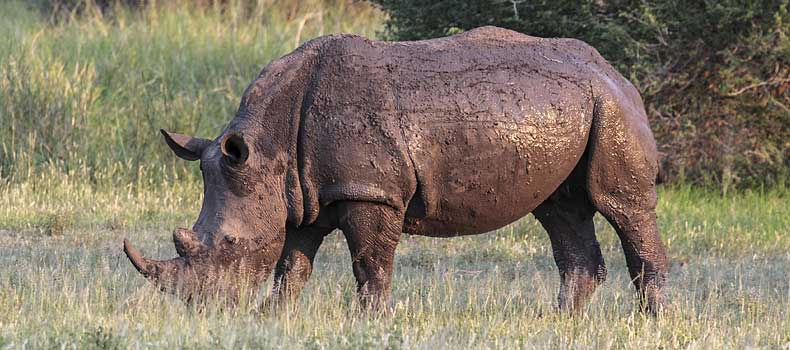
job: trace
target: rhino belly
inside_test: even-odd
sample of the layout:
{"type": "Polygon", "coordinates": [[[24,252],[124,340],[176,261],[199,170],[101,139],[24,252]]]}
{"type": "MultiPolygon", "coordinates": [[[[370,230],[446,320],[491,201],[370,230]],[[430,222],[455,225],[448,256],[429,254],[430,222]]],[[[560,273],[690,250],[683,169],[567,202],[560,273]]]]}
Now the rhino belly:
{"type": "Polygon", "coordinates": [[[563,114],[543,113],[537,117],[517,118],[475,118],[471,120],[433,120],[427,116],[413,116],[405,131],[419,184],[416,192],[409,205],[404,231],[410,234],[443,237],[484,233],[507,225],[528,214],[548,197],[566,179],[578,162],[586,147],[592,113],[576,111],[563,114]]]}

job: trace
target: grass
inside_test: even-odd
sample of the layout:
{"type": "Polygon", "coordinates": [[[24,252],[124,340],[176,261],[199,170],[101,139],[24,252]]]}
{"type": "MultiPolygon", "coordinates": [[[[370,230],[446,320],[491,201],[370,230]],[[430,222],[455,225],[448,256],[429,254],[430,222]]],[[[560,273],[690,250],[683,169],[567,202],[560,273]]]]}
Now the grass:
{"type": "Polygon", "coordinates": [[[730,192],[726,196],[717,191],[681,186],[661,189],[658,212],[663,235],[671,253],[670,304],[662,318],[649,318],[637,313],[620,246],[611,227],[598,217],[595,224],[611,274],[583,315],[571,317],[553,311],[559,282],[546,235],[531,216],[491,234],[447,239],[403,236],[396,262],[391,316],[376,316],[357,313],[349,255],[341,234],[334,233],[320,249],[314,274],[296,308],[277,314],[256,314],[252,300],[234,308],[191,309],[174,298],[157,292],[136,273],[121,251],[121,239],[128,236],[153,258],[176,256],[168,234],[174,227],[191,225],[199,210],[201,187],[195,164],[177,162],[162,146],[156,131],[161,127],[213,137],[232,116],[242,90],[266,62],[291,50],[298,42],[323,33],[349,31],[374,36],[382,20],[380,13],[360,4],[306,0],[297,4],[261,1],[247,17],[235,1],[229,10],[196,7],[178,2],[159,12],[149,7],[140,12],[121,9],[111,15],[88,12],[50,23],[46,16],[17,2],[0,2],[0,35],[9,39],[0,41],[0,308],[0,348],[114,349],[119,348],[362,348],[692,348],[790,348],[790,280],[790,191],[786,188],[730,192]]]}
{"type": "MultiPolygon", "coordinates": [[[[639,346],[654,348],[781,348],[790,345],[790,283],[786,277],[790,266],[790,208],[786,207],[789,191],[745,192],[727,196],[694,188],[662,188],[659,212],[664,238],[669,243],[672,260],[668,312],[656,320],[637,312],[619,244],[613,230],[598,216],[596,223],[611,278],[599,289],[586,313],[573,318],[554,312],[558,280],[547,236],[531,216],[496,232],[477,236],[443,239],[405,236],[398,249],[391,316],[360,315],[355,309],[354,285],[349,256],[341,234],[332,234],[319,253],[316,270],[296,309],[274,315],[257,314],[252,303],[229,309],[213,307],[198,313],[175,298],[159,293],[132,268],[121,251],[121,238],[129,237],[156,258],[176,256],[168,235],[172,227],[189,225],[199,211],[200,184],[193,178],[156,191],[94,191],[90,185],[72,182],[70,175],[53,180],[43,175],[42,184],[6,187],[0,195],[4,206],[0,215],[0,332],[0,348],[260,348],[514,348],[628,348],[639,346]],[[63,222],[60,234],[50,234],[53,220],[63,222]]],[[[263,288],[259,297],[263,299],[269,288],[263,288]]]]}
{"type": "Polygon", "coordinates": [[[0,92],[0,178],[23,181],[43,165],[52,166],[64,173],[83,166],[92,174],[101,172],[109,187],[138,180],[137,171],[143,168],[149,179],[171,178],[185,167],[176,164],[158,139],[157,131],[161,128],[214,138],[235,113],[241,94],[266,63],[291,51],[301,43],[315,36],[337,32],[348,32],[374,36],[383,16],[370,6],[349,1],[302,0],[298,1],[228,1],[226,7],[195,7],[191,1],[183,0],[133,11],[123,8],[105,14],[88,11],[51,21],[19,2],[0,2],[0,37],[0,92]]]}

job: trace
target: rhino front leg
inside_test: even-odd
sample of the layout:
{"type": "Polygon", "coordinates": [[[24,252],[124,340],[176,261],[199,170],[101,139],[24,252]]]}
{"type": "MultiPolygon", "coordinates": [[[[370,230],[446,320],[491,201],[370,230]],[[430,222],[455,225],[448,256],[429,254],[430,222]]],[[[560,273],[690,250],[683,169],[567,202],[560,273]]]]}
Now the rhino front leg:
{"type": "Polygon", "coordinates": [[[314,259],[317,252],[325,236],[331,232],[333,228],[313,227],[299,229],[288,228],[282,254],[275,268],[274,283],[272,295],[268,305],[280,305],[298,298],[312,272],[314,259]]]}
{"type": "Polygon", "coordinates": [[[361,304],[366,308],[374,310],[382,310],[388,302],[390,291],[395,251],[401,234],[404,214],[400,211],[392,207],[378,203],[349,201],[339,203],[338,219],[339,227],[344,233],[350,250],[353,267],[353,272],[357,281],[357,289],[361,304]]]}

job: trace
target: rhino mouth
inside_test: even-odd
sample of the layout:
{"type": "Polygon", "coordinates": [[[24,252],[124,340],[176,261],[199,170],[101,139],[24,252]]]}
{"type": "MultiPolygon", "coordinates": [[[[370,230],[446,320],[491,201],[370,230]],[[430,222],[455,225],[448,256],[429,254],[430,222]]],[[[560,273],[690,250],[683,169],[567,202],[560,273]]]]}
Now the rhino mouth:
{"type": "MultiPolygon", "coordinates": [[[[173,241],[179,257],[167,260],[156,260],[146,258],[128,239],[124,239],[124,252],[137,271],[157,286],[161,291],[176,294],[190,302],[210,296],[217,296],[237,301],[242,290],[255,290],[268,277],[279,255],[275,249],[250,249],[251,244],[241,244],[236,240],[226,240],[221,244],[210,247],[201,242],[193,231],[179,228],[173,231],[173,241]]],[[[278,244],[267,244],[271,248],[276,248],[278,244]]]]}

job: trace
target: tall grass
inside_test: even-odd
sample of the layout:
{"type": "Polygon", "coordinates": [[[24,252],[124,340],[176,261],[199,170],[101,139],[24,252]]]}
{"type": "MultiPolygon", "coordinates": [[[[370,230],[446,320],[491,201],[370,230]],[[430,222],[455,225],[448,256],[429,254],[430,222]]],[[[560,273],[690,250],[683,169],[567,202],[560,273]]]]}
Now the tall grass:
{"type": "Polygon", "coordinates": [[[175,164],[161,143],[157,131],[162,128],[209,137],[215,136],[234,115],[241,93],[266,63],[291,51],[301,43],[315,36],[337,32],[349,32],[374,36],[382,15],[367,5],[345,1],[228,1],[225,5],[195,6],[193,2],[184,0],[146,6],[138,10],[121,7],[109,12],[85,11],[49,18],[18,2],[1,2],[0,47],[0,137],[3,141],[0,151],[0,176],[7,181],[24,181],[36,172],[51,167],[65,173],[81,167],[93,182],[97,176],[104,176],[109,186],[137,181],[141,172],[157,180],[182,174],[185,167],[175,164]]]}

